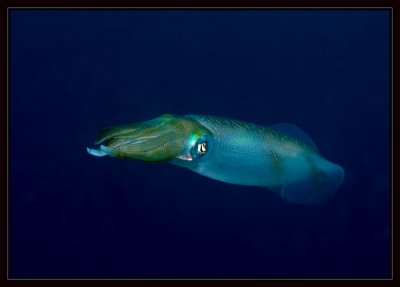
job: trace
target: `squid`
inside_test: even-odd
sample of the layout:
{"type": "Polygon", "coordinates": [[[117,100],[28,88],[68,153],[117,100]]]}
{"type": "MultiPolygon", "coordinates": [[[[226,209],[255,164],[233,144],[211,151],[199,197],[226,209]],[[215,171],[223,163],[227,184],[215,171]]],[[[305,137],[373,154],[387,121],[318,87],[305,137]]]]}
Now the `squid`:
{"type": "Polygon", "coordinates": [[[88,153],[97,157],[107,156],[149,162],[168,162],[191,170],[196,173],[222,182],[239,185],[264,187],[280,195],[283,199],[293,203],[302,204],[318,204],[326,202],[331,199],[343,182],[344,176],[344,169],[338,165],[329,161],[323,157],[310,137],[302,130],[294,125],[287,123],[280,123],[266,127],[255,124],[221,117],[198,115],[187,115],[181,116],[170,114],[165,114],[154,119],[127,125],[118,126],[104,129],[97,135],[95,143],[98,148],[87,148],[88,153]]]}

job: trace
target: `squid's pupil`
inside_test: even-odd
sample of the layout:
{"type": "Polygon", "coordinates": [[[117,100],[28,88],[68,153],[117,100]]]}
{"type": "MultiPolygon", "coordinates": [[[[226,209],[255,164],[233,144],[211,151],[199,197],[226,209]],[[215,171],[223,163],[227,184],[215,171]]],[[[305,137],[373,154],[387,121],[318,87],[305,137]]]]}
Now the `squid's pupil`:
{"type": "Polygon", "coordinates": [[[208,143],[204,142],[198,145],[198,152],[202,154],[207,152],[207,144],[208,143]]]}

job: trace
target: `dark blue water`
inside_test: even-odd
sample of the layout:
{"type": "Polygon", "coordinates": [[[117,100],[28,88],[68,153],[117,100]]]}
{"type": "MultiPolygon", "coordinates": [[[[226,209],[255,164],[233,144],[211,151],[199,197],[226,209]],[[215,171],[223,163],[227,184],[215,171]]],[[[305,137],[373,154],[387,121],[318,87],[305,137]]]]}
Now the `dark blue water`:
{"type": "Polygon", "coordinates": [[[287,277],[314,276],[342,277],[349,276],[390,276],[389,173],[389,11],[272,11],[11,11],[10,44],[10,272],[10,276],[93,276],[268,276],[287,277]],[[104,127],[151,119],[164,113],[217,115],[267,125],[283,121],[293,123],[307,131],[328,159],[341,165],[346,171],[345,182],[331,202],[318,206],[302,206],[285,202],[268,189],[232,185],[212,180],[169,164],[153,164],[109,158],[96,158],[87,154],[86,147],[93,145],[96,133],[104,127]]]}

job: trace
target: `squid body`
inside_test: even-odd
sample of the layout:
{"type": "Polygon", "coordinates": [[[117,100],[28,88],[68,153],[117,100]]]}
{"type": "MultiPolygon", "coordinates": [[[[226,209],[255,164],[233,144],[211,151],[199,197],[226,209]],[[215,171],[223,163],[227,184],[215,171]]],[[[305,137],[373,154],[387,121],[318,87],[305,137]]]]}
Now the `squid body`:
{"type": "Polygon", "coordinates": [[[291,202],[302,204],[316,204],[324,202],[331,198],[343,182],[344,170],[338,165],[323,158],[309,136],[296,126],[286,123],[277,124],[267,127],[245,122],[220,117],[197,115],[190,115],[180,116],[169,114],[165,114],[154,119],[133,124],[103,129],[97,137],[95,144],[100,146],[96,149],[86,148],[89,154],[99,157],[107,156],[152,162],[168,162],[191,170],[204,176],[227,183],[250,186],[257,186],[266,187],[278,193],[282,198],[291,202]]]}

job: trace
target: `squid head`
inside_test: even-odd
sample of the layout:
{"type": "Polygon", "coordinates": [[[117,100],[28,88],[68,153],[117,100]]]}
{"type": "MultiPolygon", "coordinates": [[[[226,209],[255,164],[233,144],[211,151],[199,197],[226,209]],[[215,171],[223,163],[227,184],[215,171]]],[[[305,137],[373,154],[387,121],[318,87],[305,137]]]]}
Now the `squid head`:
{"type": "Polygon", "coordinates": [[[212,133],[206,128],[192,119],[186,119],[170,114],[166,114],[151,120],[128,125],[124,125],[105,129],[100,132],[96,138],[95,144],[100,144],[100,149],[87,149],[90,154],[97,156],[104,156],[106,155],[123,159],[129,159],[153,162],[163,162],[170,161],[176,158],[190,161],[194,158],[198,158],[206,154],[212,138],[212,133]]]}

